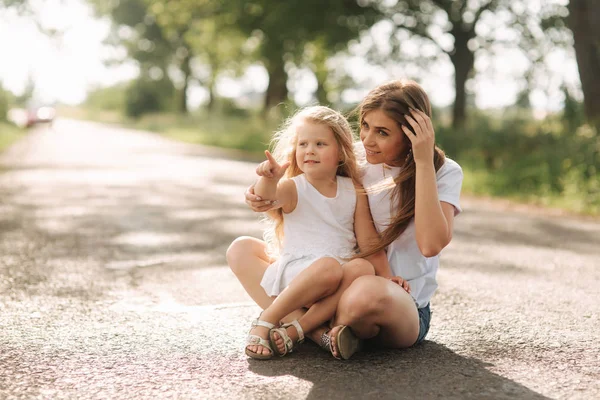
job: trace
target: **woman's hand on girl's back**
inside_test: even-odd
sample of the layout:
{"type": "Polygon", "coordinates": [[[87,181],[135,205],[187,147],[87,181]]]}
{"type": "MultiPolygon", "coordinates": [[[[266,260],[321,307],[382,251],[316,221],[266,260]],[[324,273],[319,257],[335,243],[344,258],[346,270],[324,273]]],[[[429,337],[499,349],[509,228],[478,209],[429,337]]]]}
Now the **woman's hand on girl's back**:
{"type": "Polygon", "coordinates": [[[255,195],[254,190],[254,183],[244,193],[245,197],[245,201],[252,210],[256,212],[266,212],[278,208],[278,201],[264,200],[259,196],[255,195]]]}
{"type": "Polygon", "coordinates": [[[410,286],[408,282],[401,277],[399,276],[395,276],[388,279],[397,284],[403,288],[408,293],[410,293],[410,286]]]}
{"type": "Polygon", "coordinates": [[[416,164],[427,163],[433,163],[435,140],[435,135],[431,119],[423,112],[419,110],[410,109],[410,113],[406,115],[406,119],[413,129],[415,133],[412,133],[408,127],[402,125],[402,129],[410,141],[414,159],[416,164]]]}

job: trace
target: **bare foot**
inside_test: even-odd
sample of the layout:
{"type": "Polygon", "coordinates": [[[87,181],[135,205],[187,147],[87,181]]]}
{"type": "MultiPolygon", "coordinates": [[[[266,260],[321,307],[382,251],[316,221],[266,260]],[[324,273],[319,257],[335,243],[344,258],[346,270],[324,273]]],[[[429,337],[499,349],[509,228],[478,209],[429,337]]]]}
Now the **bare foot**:
{"type": "Polygon", "coordinates": [[[338,332],[342,329],[343,325],[338,325],[334,327],[328,332],[329,338],[330,336],[331,350],[333,355],[337,358],[341,358],[341,354],[340,354],[338,346],[336,342],[337,340],[337,336],[338,332]]]}

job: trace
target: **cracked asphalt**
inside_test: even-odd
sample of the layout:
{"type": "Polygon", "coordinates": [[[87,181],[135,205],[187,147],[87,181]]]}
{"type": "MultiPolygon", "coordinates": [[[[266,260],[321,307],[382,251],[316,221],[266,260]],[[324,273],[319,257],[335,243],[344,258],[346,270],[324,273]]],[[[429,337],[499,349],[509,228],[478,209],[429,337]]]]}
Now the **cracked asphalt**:
{"type": "Polygon", "coordinates": [[[242,350],[249,323],[259,312],[226,266],[225,249],[239,235],[261,236],[260,219],[243,204],[243,191],[254,179],[254,163],[239,161],[229,152],[171,141],[154,134],[81,121],[58,120],[52,128],[40,127],[0,155],[0,393],[1,399],[336,399],[600,399],[600,219],[572,217],[530,208],[516,209],[497,202],[464,198],[464,212],[456,219],[453,243],[443,252],[439,277],[440,287],[432,302],[433,318],[427,342],[409,350],[360,353],[347,362],[340,362],[308,343],[295,355],[266,362],[248,360],[242,350]]]}

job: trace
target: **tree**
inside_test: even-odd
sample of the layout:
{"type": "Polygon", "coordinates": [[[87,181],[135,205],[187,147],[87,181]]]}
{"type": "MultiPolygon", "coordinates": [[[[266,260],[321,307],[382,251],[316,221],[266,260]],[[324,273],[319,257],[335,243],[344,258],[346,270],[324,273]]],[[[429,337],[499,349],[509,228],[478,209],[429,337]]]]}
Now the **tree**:
{"type": "MultiPolygon", "coordinates": [[[[534,50],[537,42],[544,39],[540,24],[539,10],[526,2],[510,0],[399,0],[393,6],[381,7],[382,12],[386,14],[394,26],[391,41],[397,55],[403,43],[398,39],[398,31],[409,32],[412,36],[421,39],[422,47],[433,44],[438,51],[437,55],[431,58],[439,58],[440,55],[448,57],[454,68],[455,97],[452,123],[455,128],[461,127],[465,122],[467,105],[467,81],[474,77],[476,54],[480,52],[493,52],[493,46],[500,43],[507,46],[520,47],[536,63],[544,57],[543,52],[534,50]],[[497,33],[500,29],[505,31],[505,38],[500,39],[497,33]]],[[[424,58],[419,53],[418,58],[424,58]]]]}
{"type": "MultiPolygon", "coordinates": [[[[228,0],[226,10],[231,10],[232,21],[247,37],[254,36],[260,38],[260,45],[258,49],[258,57],[268,72],[269,82],[264,103],[265,111],[286,100],[288,95],[286,62],[301,64],[307,60],[303,58],[306,44],[319,43],[320,48],[332,53],[341,46],[345,47],[350,39],[358,37],[359,32],[369,27],[378,16],[373,8],[367,6],[370,1],[343,0],[332,2],[324,2],[320,0],[290,1],[274,2],[270,0],[228,0]]],[[[319,54],[313,61],[313,66],[318,67],[316,71],[319,84],[323,84],[322,66],[324,54],[319,54]]]]}
{"type": "Polygon", "coordinates": [[[207,0],[184,0],[166,3],[162,0],[144,0],[150,5],[149,9],[169,39],[175,51],[174,63],[182,73],[181,110],[184,111],[187,107],[186,95],[188,86],[192,79],[198,79],[207,89],[209,93],[208,109],[212,108],[214,104],[214,89],[218,74],[224,69],[228,68],[235,69],[245,61],[243,48],[245,41],[237,29],[226,22],[230,14],[224,10],[221,3],[207,0]],[[201,78],[194,72],[193,63],[199,63],[207,67],[208,71],[201,78]]]}
{"type": "Polygon", "coordinates": [[[153,104],[148,111],[154,111],[157,104],[163,107],[168,103],[167,99],[172,95],[174,85],[168,73],[176,51],[163,29],[157,22],[153,14],[148,10],[148,6],[145,0],[132,0],[112,2],[108,2],[101,0],[89,0],[98,15],[110,17],[113,23],[110,34],[106,41],[108,44],[126,49],[126,56],[122,58],[115,58],[107,60],[107,64],[119,64],[131,59],[136,61],[140,69],[139,82],[132,84],[127,92],[127,96],[134,96],[127,101],[137,105],[136,114],[140,116],[140,111],[144,104],[153,104]],[[146,102],[138,101],[144,95],[149,93],[162,97],[160,101],[146,102]],[[155,90],[150,90],[153,82],[157,89],[163,91],[162,95],[155,90]],[[143,94],[135,92],[141,90],[143,94]]]}
{"type": "Polygon", "coordinates": [[[600,126],[600,78],[599,74],[600,70],[600,3],[596,0],[571,0],[568,6],[569,16],[567,20],[569,27],[573,33],[575,51],[581,82],[582,89],[584,94],[584,110],[587,119],[598,126],[600,126]]]}

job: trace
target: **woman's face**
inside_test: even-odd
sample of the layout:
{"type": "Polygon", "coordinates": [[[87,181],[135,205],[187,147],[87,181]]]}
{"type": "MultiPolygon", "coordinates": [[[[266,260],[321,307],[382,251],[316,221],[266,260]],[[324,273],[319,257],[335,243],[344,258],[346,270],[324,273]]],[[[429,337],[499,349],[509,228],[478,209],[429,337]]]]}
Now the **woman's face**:
{"type": "Polygon", "coordinates": [[[380,109],[369,111],[364,116],[360,132],[360,137],[365,149],[367,161],[371,164],[377,164],[384,163],[393,166],[401,166],[410,148],[410,142],[398,125],[396,121],[386,115],[384,111],[380,109]]]}

